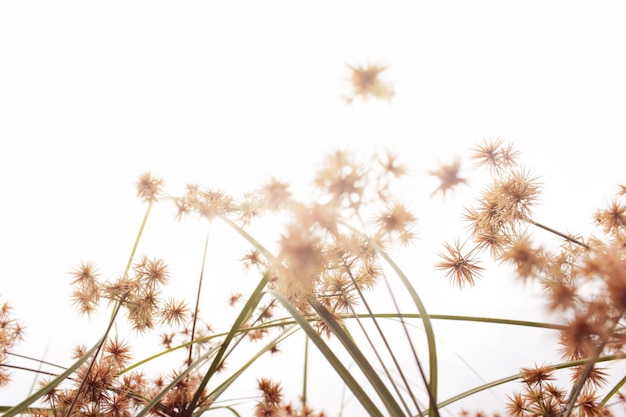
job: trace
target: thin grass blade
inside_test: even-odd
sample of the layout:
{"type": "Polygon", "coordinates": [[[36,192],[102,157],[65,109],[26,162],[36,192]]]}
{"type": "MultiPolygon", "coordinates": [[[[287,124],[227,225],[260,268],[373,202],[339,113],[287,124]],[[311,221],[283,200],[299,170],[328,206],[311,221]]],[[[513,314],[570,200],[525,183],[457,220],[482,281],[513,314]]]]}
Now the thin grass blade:
{"type": "Polygon", "coordinates": [[[338,375],[352,392],[357,400],[361,403],[370,416],[377,417],[383,417],[382,413],[368,395],[354,378],[350,372],[343,364],[328,345],[310,325],[308,319],[301,315],[295,307],[286,298],[276,291],[270,292],[293,317],[332,367],[338,375]]]}
{"type": "Polygon", "coordinates": [[[348,335],[330,312],[320,303],[314,299],[310,299],[309,302],[314,309],[329,327],[332,332],[343,345],[364,374],[392,416],[403,416],[405,414],[395,398],[387,388],[387,386],[382,380],[360,348],[355,344],[352,338],[348,335]]]}
{"type": "Polygon", "coordinates": [[[12,417],[26,411],[29,405],[33,403],[49,392],[73,373],[97,351],[103,342],[104,338],[101,339],[79,359],[62,373],[32,395],[20,403],[7,410],[1,417],[12,417]]]}

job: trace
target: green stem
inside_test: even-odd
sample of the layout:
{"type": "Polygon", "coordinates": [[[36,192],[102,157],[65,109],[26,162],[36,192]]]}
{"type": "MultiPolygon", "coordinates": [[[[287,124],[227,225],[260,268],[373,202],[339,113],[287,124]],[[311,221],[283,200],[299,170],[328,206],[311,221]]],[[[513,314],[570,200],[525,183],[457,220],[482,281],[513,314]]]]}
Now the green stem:
{"type": "Polygon", "coordinates": [[[602,405],[606,405],[610,398],[612,398],[621,388],[623,386],[626,384],[626,376],[625,376],[618,382],[604,398],[601,402],[602,405]]]}
{"type": "MultiPolygon", "coordinates": [[[[197,322],[199,307],[202,286],[206,262],[206,258],[208,250],[209,236],[210,234],[207,230],[207,236],[206,236],[204,249],[199,280],[198,284],[195,307],[194,311],[192,327],[191,332],[191,341],[193,341],[195,337],[195,333],[197,322]]],[[[191,342],[189,345],[188,359],[187,363],[191,363],[192,359],[193,344],[191,342]]]]}
{"type": "Polygon", "coordinates": [[[148,218],[152,208],[152,202],[150,202],[145,213],[133,246],[131,252],[124,274],[126,278],[130,269],[138,247],[140,239],[147,223],[148,218]]]}
{"type": "Polygon", "coordinates": [[[303,380],[302,401],[302,405],[305,406],[307,402],[307,392],[308,374],[308,370],[309,348],[309,337],[305,335],[304,360],[303,380]]]}

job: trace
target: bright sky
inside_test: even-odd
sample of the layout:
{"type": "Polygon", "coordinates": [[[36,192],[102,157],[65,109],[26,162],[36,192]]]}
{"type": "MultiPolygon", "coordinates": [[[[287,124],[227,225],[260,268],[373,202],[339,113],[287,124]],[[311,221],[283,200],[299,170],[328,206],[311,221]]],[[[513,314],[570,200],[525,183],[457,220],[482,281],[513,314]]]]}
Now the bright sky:
{"type": "MultiPolygon", "coordinates": [[[[178,194],[189,181],[237,193],[258,186],[271,174],[298,185],[311,179],[313,166],[326,152],[341,146],[364,154],[389,148],[399,153],[415,173],[415,188],[407,188],[406,200],[424,201],[437,184],[424,173],[463,154],[484,138],[500,136],[513,142],[546,187],[539,220],[564,231],[588,232],[592,214],[626,179],[622,166],[626,136],[626,4],[618,1],[392,1],[301,2],[297,1],[187,2],[149,1],[69,2],[20,1],[0,3],[0,185],[4,197],[0,209],[1,297],[9,300],[28,328],[27,339],[19,348],[27,354],[52,359],[67,364],[65,347],[84,340],[66,329],[89,324],[76,318],[68,302],[70,291],[67,272],[84,260],[94,261],[111,279],[123,271],[145,207],[135,197],[135,179],[145,170],[164,178],[169,192],[178,194]],[[357,102],[346,108],[340,97],[349,90],[347,65],[387,64],[384,77],[394,83],[397,94],[391,102],[357,102]]],[[[139,252],[173,258],[179,274],[198,272],[205,230],[194,223],[174,224],[172,208],[164,206],[155,212],[139,252]]],[[[520,288],[498,279],[486,280],[509,297],[456,292],[445,283],[425,285],[426,303],[439,313],[448,312],[441,304],[466,312],[489,307],[474,301],[484,297],[494,310],[513,303],[520,288]]],[[[456,231],[441,214],[456,216],[457,202],[473,194],[469,187],[444,202],[439,198],[416,208],[422,236],[442,238],[424,244],[432,253],[456,231]]],[[[0,405],[8,404],[29,386],[18,392],[0,389],[0,405]]],[[[486,379],[509,375],[493,369],[482,372],[486,379]]],[[[442,281],[429,265],[421,265],[433,281],[442,281]]]]}

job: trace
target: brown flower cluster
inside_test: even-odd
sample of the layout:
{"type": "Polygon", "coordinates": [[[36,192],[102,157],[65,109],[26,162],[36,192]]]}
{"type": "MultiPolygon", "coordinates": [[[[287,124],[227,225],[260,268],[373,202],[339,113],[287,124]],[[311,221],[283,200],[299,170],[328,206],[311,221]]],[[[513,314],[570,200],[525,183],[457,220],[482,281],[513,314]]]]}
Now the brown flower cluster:
{"type": "MultiPolygon", "coordinates": [[[[241,259],[244,267],[272,277],[269,285],[282,291],[305,313],[310,312],[309,298],[314,297],[340,320],[341,314],[354,312],[364,291],[371,289],[382,276],[373,245],[386,247],[396,242],[407,245],[414,237],[415,217],[403,203],[392,199],[392,183],[407,172],[390,151],[365,163],[356,163],[354,155],[342,150],[329,155],[315,175],[311,202],[295,201],[286,182],[273,178],[237,199],[217,190],[190,184],[183,195],[171,198],[176,206],[176,218],[180,220],[191,215],[208,220],[220,219],[245,227],[265,215],[273,214],[287,220],[283,233],[277,236],[278,249],[275,258],[258,249],[250,249],[241,259]]],[[[200,388],[200,377],[193,373],[178,379],[186,367],[218,348],[223,338],[212,336],[214,330],[194,316],[183,302],[162,296],[171,273],[162,259],[141,256],[119,279],[103,281],[94,264],[84,262],[71,273],[74,289],[72,300],[79,312],[88,315],[95,313],[103,300],[124,312],[132,328],[141,334],[163,325],[176,327],[161,334],[161,346],[167,349],[195,340],[179,371],[171,371],[168,377],[152,377],[140,372],[126,372],[130,358],[130,347],[116,338],[108,341],[104,349],[106,353],[88,362],[66,383],[53,389],[46,397],[49,410],[39,410],[40,415],[52,415],[56,412],[66,413],[72,407],[72,415],[131,416],[157,394],[164,394],[151,413],[162,416],[189,415],[192,398],[200,388]]],[[[256,411],[262,415],[282,415],[287,416],[322,415],[304,405],[296,407],[281,400],[279,387],[265,380],[259,386],[266,395],[256,411]]],[[[242,326],[241,336],[253,341],[266,340],[271,329],[282,329],[269,323],[275,318],[276,300],[259,306],[242,326]]],[[[146,173],[137,182],[137,197],[151,204],[163,197],[161,181],[146,173]]],[[[211,405],[202,393],[199,403],[195,403],[194,411],[210,409],[211,405]]],[[[232,293],[229,304],[245,303],[243,293],[232,293]]],[[[321,320],[316,325],[321,333],[328,334],[321,320]]],[[[223,359],[216,368],[217,373],[227,368],[223,359]]],[[[77,349],[77,358],[87,350],[77,349]]],[[[269,352],[279,352],[275,345],[269,352]]]]}
{"type": "MultiPolygon", "coordinates": [[[[622,359],[626,340],[626,206],[624,188],[593,216],[601,234],[584,240],[558,232],[534,220],[533,207],[541,193],[537,179],[517,163],[519,152],[500,138],[489,140],[474,149],[471,155],[478,167],[487,167],[491,178],[474,206],[466,209],[463,216],[469,224],[468,237],[445,244],[436,267],[456,286],[473,285],[485,271],[479,258],[486,255],[512,268],[520,278],[545,288],[548,309],[564,318],[559,344],[564,360],[581,362],[571,367],[572,391],[559,388],[553,366],[539,366],[521,369],[522,389],[508,398],[508,414],[514,417],[613,416],[607,401],[626,403],[617,390],[604,397],[599,392],[608,383],[608,370],[597,365],[609,355],[622,359]],[[552,246],[536,244],[535,230],[552,233],[558,241],[552,246]]],[[[269,213],[286,222],[277,237],[275,256],[258,244],[241,256],[242,265],[268,279],[270,288],[280,290],[305,316],[313,312],[311,305],[322,306],[340,322],[365,303],[364,293],[374,288],[384,278],[379,257],[381,249],[414,241],[416,217],[404,203],[395,199],[392,184],[407,171],[392,153],[360,163],[354,154],[340,150],[328,155],[315,174],[309,200],[295,200],[286,183],[273,177],[260,187],[235,198],[215,189],[188,184],[183,195],[173,198],[177,220],[191,215],[207,220],[222,219],[245,235],[245,228],[269,213]]],[[[215,337],[211,326],[200,321],[184,302],[162,295],[171,275],[164,260],[141,256],[117,279],[103,282],[94,264],[84,262],[72,272],[73,302],[81,314],[94,314],[103,300],[125,313],[131,327],[140,335],[160,325],[172,327],[160,336],[164,350],[192,341],[185,353],[185,359],[165,376],[151,377],[129,368],[132,353],[128,343],[116,336],[108,338],[102,348],[69,379],[46,394],[44,407],[32,410],[32,415],[132,416],[156,396],[161,397],[149,413],[160,416],[188,416],[210,409],[213,405],[206,395],[202,373],[186,373],[189,366],[217,356],[225,336],[215,337]]],[[[267,341],[270,331],[284,331],[285,322],[276,318],[277,301],[257,302],[232,340],[267,341]]],[[[257,381],[261,395],[255,406],[256,416],[324,416],[305,405],[298,406],[285,402],[281,385],[264,377],[257,381]]],[[[377,79],[384,67],[354,68],[355,96],[381,98],[388,94],[377,79]]],[[[21,327],[11,318],[9,305],[5,303],[0,311],[0,364],[4,363],[8,349],[21,335],[21,327]]],[[[429,173],[442,181],[435,191],[444,194],[467,181],[459,175],[461,163],[460,159],[429,173]]],[[[145,173],[137,183],[137,196],[151,205],[161,198],[163,181],[145,173]]],[[[243,292],[233,292],[228,303],[232,306],[245,304],[243,292]]],[[[330,336],[332,332],[321,319],[312,323],[321,335],[330,336]]],[[[227,353],[210,367],[217,372],[225,370],[227,353]]],[[[0,367],[0,386],[9,379],[0,367]]],[[[87,349],[77,348],[76,358],[83,357],[87,349]]],[[[267,345],[264,351],[277,352],[279,347],[267,345]]]]}
{"type": "Polygon", "coordinates": [[[402,202],[391,200],[390,181],[405,172],[394,162],[395,158],[388,154],[385,160],[372,164],[357,164],[352,154],[338,151],[329,156],[317,172],[314,183],[319,197],[313,203],[295,203],[291,205],[289,214],[292,219],[280,239],[280,247],[275,268],[278,286],[284,294],[305,312],[309,311],[308,300],[312,297],[317,299],[340,320],[340,313],[352,313],[362,297],[362,292],[371,289],[382,276],[374,245],[386,247],[395,242],[408,245],[414,237],[416,218],[402,202]],[[370,231],[367,236],[358,230],[370,231]]]}
{"type": "MultiPolygon", "coordinates": [[[[567,392],[552,382],[558,378],[554,375],[555,369],[548,366],[541,366],[532,368],[523,368],[521,374],[521,381],[524,386],[523,390],[509,397],[507,408],[511,417],[534,417],[538,416],[547,417],[559,417],[568,412],[569,396],[567,392]]],[[[571,408],[571,415],[586,417],[608,417],[614,415],[600,396],[592,387],[588,386],[577,397],[571,408]]],[[[602,385],[606,382],[603,371],[594,370],[592,380],[596,386],[602,385]]]]}
{"type": "Polygon", "coordinates": [[[257,381],[258,389],[262,392],[262,397],[257,402],[255,408],[255,417],[324,417],[325,413],[314,411],[304,404],[298,407],[290,403],[284,402],[282,388],[280,384],[266,378],[262,378],[257,381]]]}
{"type": "MultiPolygon", "coordinates": [[[[504,145],[503,140],[499,138],[486,141],[475,149],[471,155],[479,167],[488,167],[493,176],[491,183],[482,193],[478,200],[477,206],[466,209],[464,217],[470,224],[470,238],[462,244],[445,244],[445,251],[440,255],[442,259],[435,267],[446,272],[446,276],[457,286],[473,285],[476,278],[480,277],[483,269],[479,264],[478,256],[486,250],[492,256],[503,262],[511,262],[522,276],[526,276],[538,272],[543,258],[537,248],[533,248],[530,240],[523,232],[531,220],[531,210],[540,193],[540,189],[536,179],[517,163],[518,152],[510,145],[504,145]],[[465,253],[461,250],[471,242],[472,248],[465,253]]],[[[440,189],[444,191],[459,182],[456,172],[442,178],[440,189]]],[[[459,168],[458,162],[448,169],[453,172],[459,168]]]]}
{"type": "MultiPolygon", "coordinates": [[[[314,297],[339,318],[342,313],[352,312],[359,303],[361,292],[372,288],[382,275],[372,244],[386,247],[397,241],[406,245],[414,236],[413,229],[416,219],[403,203],[391,199],[393,180],[405,174],[405,169],[391,152],[359,165],[352,154],[339,151],[328,156],[315,176],[312,202],[294,201],[286,183],[272,178],[260,187],[236,199],[220,191],[189,184],[182,196],[174,198],[178,219],[192,215],[208,220],[222,219],[245,227],[264,215],[273,213],[288,219],[284,232],[277,238],[278,248],[276,256],[269,258],[257,249],[250,250],[241,258],[245,267],[271,276],[270,285],[279,288],[305,313],[310,312],[309,299],[314,297]],[[359,232],[366,223],[369,235],[359,232]]],[[[150,378],[142,373],[125,371],[130,357],[128,346],[117,339],[107,341],[104,355],[85,363],[68,384],[55,388],[45,397],[51,409],[69,411],[83,415],[130,415],[176,379],[174,388],[168,389],[152,413],[165,416],[187,415],[191,400],[199,388],[199,378],[190,375],[177,381],[180,371],[174,372],[167,378],[150,378]]],[[[124,312],[132,328],[141,334],[163,324],[184,329],[166,332],[161,335],[162,347],[169,348],[192,340],[199,341],[212,332],[211,326],[200,324],[196,317],[189,318],[189,310],[183,302],[165,297],[161,294],[171,274],[162,259],[141,256],[116,280],[103,281],[94,264],[84,262],[71,273],[74,290],[72,299],[79,312],[87,315],[95,313],[103,300],[124,312]]],[[[242,335],[254,340],[266,339],[271,327],[263,325],[273,320],[276,301],[256,306],[256,311],[242,327],[242,335]]],[[[281,415],[312,415],[313,411],[305,406],[297,408],[271,396],[272,385],[265,384],[264,412],[267,416],[280,410],[281,415]]],[[[144,174],[137,183],[138,197],[152,204],[161,194],[162,181],[144,174]]],[[[220,344],[218,338],[209,343],[195,343],[181,369],[189,365],[220,344]]],[[[232,306],[243,298],[243,294],[232,294],[230,302],[232,306]]],[[[194,405],[196,411],[211,406],[201,402],[194,405]]],[[[217,371],[225,369],[225,361],[220,361],[217,371]]],[[[321,321],[316,324],[322,334],[325,330],[321,321]]],[[[79,349],[77,355],[84,354],[85,349],[79,349]]]]}
{"type": "Polygon", "coordinates": [[[114,281],[109,281],[101,283],[96,269],[92,263],[82,263],[78,268],[71,272],[73,279],[71,283],[75,286],[72,298],[79,311],[84,314],[91,314],[98,308],[101,299],[105,299],[111,302],[119,302],[127,314],[128,319],[135,330],[141,332],[153,328],[156,322],[167,325],[180,325],[186,321],[189,311],[185,303],[181,300],[169,299],[165,300],[160,296],[163,286],[169,281],[169,272],[165,263],[162,259],[150,259],[143,255],[131,268],[132,274],[126,274],[114,281]]]}
{"type": "Polygon", "coordinates": [[[17,343],[23,339],[24,333],[24,328],[13,315],[11,305],[5,300],[0,306],[0,387],[7,385],[10,381],[10,374],[8,371],[6,366],[8,362],[8,353],[17,343]]]}
{"type": "Polygon", "coordinates": [[[486,141],[473,150],[472,157],[480,167],[487,167],[491,175],[491,182],[481,193],[476,206],[466,209],[464,217],[469,223],[470,236],[464,244],[446,244],[437,268],[442,269],[455,285],[472,285],[483,270],[479,265],[478,254],[488,253],[495,261],[512,266],[518,277],[538,283],[544,288],[549,309],[561,315],[565,324],[560,337],[560,348],[564,359],[570,361],[590,359],[586,366],[572,368],[573,388],[570,393],[565,393],[550,382],[554,370],[544,367],[522,370],[525,391],[512,397],[508,403],[511,416],[560,416],[564,412],[585,416],[612,415],[599,400],[597,390],[605,381],[605,371],[595,365],[602,355],[624,356],[626,340],[626,237],[625,206],[622,193],[615,196],[605,209],[595,212],[595,219],[603,236],[584,240],[554,230],[533,219],[532,208],[540,194],[537,180],[517,163],[518,152],[510,144],[505,145],[500,138],[486,141]],[[556,238],[555,245],[549,246],[535,244],[534,230],[552,233],[556,238]],[[463,252],[463,246],[471,243],[471,249],[463,252]]]}
{"type": "MultiPolygon", "coordinates": [[[[130,326],[139,333],[154,329],[156,324],[174,329],[163,333],[161,338],[163,349],[191,341],[193,331],[196,342],[193,354],[190,346],[188,356],[179,364],[182,370],[176,371],[174,366],[167,377],[150,377],[139,371],[127,371],[132,358],[130,344],[116,336],[108,339],[103,347],[103,353],[86,361],[71,378],[46,394],[45,401],[49,408],[40,408],[32,413],[36,416],[78,415],[85,416],[132,416],[157,395],[164,394],[151,411],[151,415],[166,416],[186,416],[187,409],[198,389],[202,376],[193,373],[185,374],[181,373],[188,365],[206,353],[212,344],[201,340],[212,332],[209,326],[190,316],[188,307],[183,301],[161,297],[162,290],[169,280],[169,273],[166,263],[161,259],[142,256],[130,267],[130,272],[114,281],[101,282],[95,266],[91,263],[83,263],[71,273],[74,289],[73,300],[81,313],[92,314],[98,307],[102,299],[125,311],[130,326]],[[166,392],[162,392],[169,384],[173,384],[166,392]]],[[[78,359],[85,355],[87,348],[77,347],[74,357],[78,359]]],[[[195,407],[209,407],[201,401],[195,407]]]]}
{"type": "MultiPolygon", "coordinates": [[[[313,202],[294,201],[286,183],[273,178],[260,188],[247,193],[239,200],[220,193],[204,191],[198,186],[188,186],[186,194],[175,199],[179,218],[190,213],[209,219],[221,216],[231,218],[243,226],[268,213],[278,213],[288,220],[284,231],[278,238],[278,251],[275,259],[267,259],[256,249],[251,250],[241,258],[246,269],[254,267],[264,274],[270,271],[273,285],[278,287],[297,306],[304,312],[310,312],[308,299],[315,296],[333,313],[348,313],[358,302],[358,292],[372,288],[381,275],[372,242],[384,247],[396,242],[407,245],[415,236],[413,229],[417,219],[402,202],[391,200],[393,180],[406,174],[406,170],[392,153],[387,152],[381,157],[357,164],[352,153],[339,150],[328,155],[315,174],[313,184],[313,202]],[[361,233],[365,224],[368,235],[361,233]]],[[[271,307],[265,314],[271,316],[271,307]]]]}
{"type": "MultiPolygon", "coordinates": [[[[175,370],[173,365],[167,376],[151,376],[141,371],[127,371],[132,359],[130,344],[116,336],[106,342],[102,354],[83,364],[70,378],[47,393],[43,399],[46,408],[33,409],[29,415],[37,417],[50,417],[62,415],[85,416],[130,417],[145,407],[151,399],[160,394],[161,398],[150,411],[150,415],[165,417],[186,416],[193,397],[198,389],[202,376],[197,373],[181,374],[189,363],[182,364],[181,371],[175,370]]],[[[74,353],[74,360],[83,357],[87,348],[78,345],[74,353]]],[[[171,347],[175,333],[164,334],[163,344],[171,347]]],[[[188,337],[178,342],[188,342],[189,327],[188,327],[176,334],[188,337]]],[[[201,409],[210,407],[210,403],[205,400],[200,402],[195,406],[201,409]]],[[[205,336],[205,330],[198,330],[199,339],[205,336]]],[[[44,380],[39,383],[41,387],[45,386],[49,381],[44,380]]],[[[203,389],[201,398],[205,398],[206,394],[203,389]]],[[[195,358],[199,357],[202,353],[196,353],[195,358]]]]}
{"type": "MultiPolygon", "coordinates": [[[[142,372],[137,371],[125,372],[131,360],[130,349],[126,343],[115,337],[107,342],[103,355],[92,364],[83,364],[70,380],[68,386],[55,388],[46,394],[43,400],[48,408],[38,408],[31,411],[33,417],[50,417],[63,415],[82,416],[131,417],[148,404],[149,400],[160,394],[166,386],[172,384],[171,388],[165,392],[160,401],[150,410],[150,415],[175,417],[184,416],[200,381],[200,377],[196,374],[180,377],[180,373],[173,371],[166,377],[149,378],[142,372]]],[[[84,349],[78,348],[74,357],[79,358],[84,354],[84,349]]],[[[39,385],[44,386],[47,381],[42,381],[39,385]]]]}

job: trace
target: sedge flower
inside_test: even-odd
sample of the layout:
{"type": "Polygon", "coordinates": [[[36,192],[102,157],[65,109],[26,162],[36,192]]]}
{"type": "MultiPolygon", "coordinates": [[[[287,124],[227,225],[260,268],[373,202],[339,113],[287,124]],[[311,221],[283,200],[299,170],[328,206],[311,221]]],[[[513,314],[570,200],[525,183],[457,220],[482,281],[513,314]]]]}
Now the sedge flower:
{"type": "Polygon", "coordinates": [[[376,98],[387,101],[390,101],[395,94],[392,85],[381,80],[380,75],[388,68],[385,66],[374,65],[353,67],[349,65],[351,72],[351,81],[353,89],[353,95],[344,97],[347,104],[351,104],[356,96],[360,97],[364,100],[371,98],[376,98]]]}
{"type": "Polygon", "coordinates": [[[439,169],[429,171],[429,175],[438,177],[440,181],[439,186],[435,189],[431,195],[435,195],[437,192],[441,192],[445,196],[447,190],[450,190],[458,185],[467,183],[466,179],[459,176],[460,167],[461,163],[460,159],[456,159],[455,161],[448,165],[441,166],[439,169]]]}
{"type": "Polygon", "coordinates": [[[466,284],[473,285],[475,278],[479,277],[485,268],[479,266],[477,261],[472,257],[473,250],[464,255],[462,252],[463,246],[457,240],[453,244],[445,243],[444,247],[448,253],[440,253],[441,261],[435,265],[437,269],[446,271],[445,276],[451,279],[454,285],[461,287],[466,284]]]}

